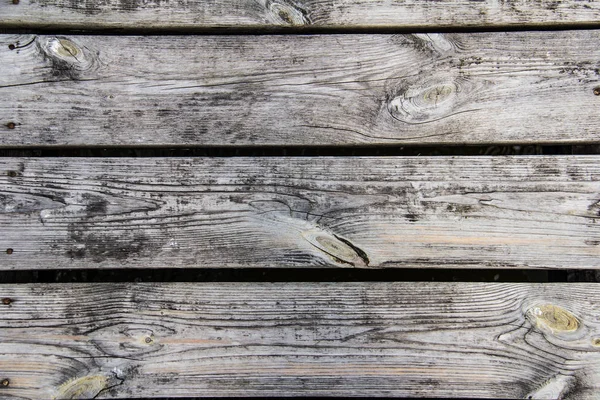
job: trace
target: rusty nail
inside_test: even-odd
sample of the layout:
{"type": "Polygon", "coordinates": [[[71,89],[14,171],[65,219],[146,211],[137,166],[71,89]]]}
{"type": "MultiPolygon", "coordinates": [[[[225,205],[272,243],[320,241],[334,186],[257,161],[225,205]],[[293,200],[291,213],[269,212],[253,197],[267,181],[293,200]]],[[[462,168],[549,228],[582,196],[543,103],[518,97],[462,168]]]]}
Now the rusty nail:
{"type": "Polygon", "coordinates": [[[9,248],[6,250],[6,254],[10,255],[13,254],[13,249],[11,248],[9,248]]]}
{"type": "Polygon", "coordinates": [[[150,337],[146,337],[145,340],[146,343],[149,344],[152,342],[152,338],[150,337]]]}
{"type": "Polygon", "coordinates": [[[595,87],[593,91],[594,95],[599,96],[600,96],[600,87],[595,87]]]}
{"type": "Polygon", "coordinates": [[[3,298],[2,301],[3,304],[6,305],[10,305],[12,303],[12,299],[8,298],[3,298]]]}
{"type": "Polygon", "coordinates": [[[6,126],[9,128],[7,129],[14,129],[16,126],[17,125],[13,122],[8,122],[6,126]]]}
{"type": "Polygon", "coordinates": [[[9,386],[10,382],[9,379],[3,379],[1,382],[2,386],[6,387],[9,386]]]}
{"type": "Polygon", "coordinates": [[[17,172],[12,170],[10,171],[8,171],[7,174],[9,177],[15,177],[17,176],[17,172]]]}

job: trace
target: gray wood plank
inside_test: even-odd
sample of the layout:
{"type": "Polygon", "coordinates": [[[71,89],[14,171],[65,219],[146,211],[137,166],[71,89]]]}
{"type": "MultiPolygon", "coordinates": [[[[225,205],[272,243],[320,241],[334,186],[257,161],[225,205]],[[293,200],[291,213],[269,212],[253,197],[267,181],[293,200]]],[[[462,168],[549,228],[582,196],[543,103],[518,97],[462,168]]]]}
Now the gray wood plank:
{"type": "Polygon", "coordinates": [[[385,267],[600,268],[600,160],[599,156],[527,157],[493,157],[209,158],[181,159],[126,158],[0,159],[0,269],[215,267],[333,267],[380,268],[385,267]]]}
{"type": "Polygon", "coordinates": [[[445,144],[579,142],[599,141],[600,117],[600,55],[600,36],[597,30],[578,31],[394,35],[160,36],[72,36],[0,35],[0,146],[124,145],[129,146],[162,145],[240,146],[247,145],[340,145],[439,143],[445,144]]]}
{"type": "Polygon", "coordinates": [[[62,0],[5,0],[0,5],[0,27],[103,29],[118,28],[200,30],[221,30],[229,28],[273,29],[290,27],[301,28],[424,28],[439,27],[450,28],[519,26],[517,27],[580,25],[598,24],[600,17],[600,3],[593,0],[562,0],[558,1],[498,0],[477,1],[471,0],[405,0],[401,1],[367,0],[211,0],[153,0],[88,0],[84,1],[62,0]]]}
{"type": "Polygon", "coordinates": [[[0,370],[8,386],[0,386],[0,397],[21,399],[132,398],[196,396],[313,396],[322,395],[560,399],[596,399],[600,390],[600,317],[596,309],[600,299],[600,287],[596,284],[392,283],[157,283],[151,284],[36,284],[0,286],[1,296],[11,304],[0,304],[0,370]]]}

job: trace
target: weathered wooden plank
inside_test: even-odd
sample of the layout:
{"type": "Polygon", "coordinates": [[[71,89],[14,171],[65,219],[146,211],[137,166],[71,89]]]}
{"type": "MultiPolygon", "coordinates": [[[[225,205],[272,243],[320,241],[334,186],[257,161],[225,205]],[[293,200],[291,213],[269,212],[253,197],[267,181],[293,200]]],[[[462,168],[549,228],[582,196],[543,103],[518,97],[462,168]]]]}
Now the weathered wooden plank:
{"type": "Polygon", "coordinates": [[[340,395],[556,399],[596,399],[600,388],[600,317],[596,309],[600,299],[600,288],[593,284],[378,283],[177,283],[161,284],[73,284],[1,285],[0,291],[4,301],[0,323],[0,372],[8,385],[0,387],[2,398],[118,398],[177,397],[183,396],[340,395]]]}
{"type": "Polygon", "coordinates": [[[531,157],[409,157],[295,158],[87,159],[81,158],[47,159],[0,158],[0,269],[214,267],[463,267],[600,268],[600,160],[599,156],[531,157]]]}
{"type": "Polygon", "coordinates": [[[192,145],[215,146],[244,145],[349,145],[360,144],[534,142],[587,142],[599,140],[600,112],[600,36],[597,30],[582,31],[457,34],[271,36],[70,36],[0,35],[0,146],[85,145],[192,145]]]}
{"type": "Polygon", "coordinates": [[[126,0],[88,0],[84,1],[62,0],[5,0],[0,5],[0,27],[103,29],[117,28],[197,30],[237,28],[269,29],[291,27],[312,28],[426,28],[503,27],[508,26],[529,27],[536,26],[597,25],[600,18],[600,3],[593,0],[559,0],[555,1],[501,0],[476,1],[472,0],[407,0],[403,1],[341,0],[259,0],[252,1],[232,0],[207,1],[203,0],[126,0]]]}

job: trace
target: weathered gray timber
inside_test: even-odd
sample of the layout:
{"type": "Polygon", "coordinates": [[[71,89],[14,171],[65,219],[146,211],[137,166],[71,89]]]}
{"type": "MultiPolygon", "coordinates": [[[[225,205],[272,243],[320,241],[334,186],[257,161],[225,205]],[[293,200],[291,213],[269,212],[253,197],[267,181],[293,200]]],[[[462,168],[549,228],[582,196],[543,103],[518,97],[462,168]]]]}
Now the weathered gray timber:
{"type": "Polygon", "coordinates": [[[592,0],[550,0],[538,1],[516,0],[488,0],[484,1],[464,0],[412,0],[394,1],[372,0],[160,0],[88,0],[84,1],[64,0],[4,0],[0,5],[0,27],[103,29],[175,29],[189,31],[211,29],[221,31],[227,28],[261,30],[285,27],[306,28],[423,28],[448,28],[517,26],[522,28],[534,26],[597,25],[600,19],[600,2],[592,0]]]}
{"type": "Polygon", "coordinates": [[[443,143],[449,144],[508,143],[587,142],[600,140],[600,30],[573,31],[396,35],[224,36],[72,36],[0,35],[0,146],[112,146],[163,146],[334,145],[443,143]]]}
{"type": "Polygon", "coordinates": [[[593,400],[600,391],[600,317],[596,309],[600,299],[600,287],[592,284],[363,283],[218,283],[91,284],[1,285],[0,351],[0,397],[24,399],[129,398],[198,396],[238,396],[361,395],[382,396],[508,398],[593,400]]]}
{"type": "Polygon", "coordinates": [[[464,267],[599,268],[600,264],[600,162],[599,156],[460,157],[204,158],[183,159],[127,158],[0,159],[0,250],[0,269],[214,267],[464,267]]]}

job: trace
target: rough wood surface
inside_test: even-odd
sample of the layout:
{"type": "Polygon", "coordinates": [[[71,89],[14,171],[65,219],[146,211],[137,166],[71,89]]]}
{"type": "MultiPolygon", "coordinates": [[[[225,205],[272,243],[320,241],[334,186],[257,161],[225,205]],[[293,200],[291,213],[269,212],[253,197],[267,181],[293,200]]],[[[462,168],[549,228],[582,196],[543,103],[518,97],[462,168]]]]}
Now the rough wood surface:
{"type": "Polygon", "coordinates": [[[76,158],[52,159],[0,158],[0,269],[212,267],[464,267],[599,268],[600,260],[600,156],[534,157],[477,157],[227,158],[163,159],[141,158],[90,159],[76,158]]]}
{"type": "Polygon", "coordinates": [[[426,143],[501,143],[587,142],[600,140],[600,87],[600,30],[489,33],[465,34],[261,36],[70,36],[0,35],[0,146],[87,145],[191,145],[214,146],[245,145],[331,145],[426,143]]]}
{"type": "Polygon", "coordinates": [[[466,0],[405,0],[401,1],[369,0],[153,0],[16,0],[17,4],[10,0],[3,0],[0,4],[0,27],[103,29],[117,28],[122,29],[220,30],[231,28],[271,29],[276,28],[371,28],[375,27],[394,28],[448,28],[516,26],[521,27],[599,24],[600,16],[600,2],[592,0],[548,0],[540,1],[518,0],[488,0],[484,1],[466,0]]]}
{"type": "Polygon", "coordinates": [[[7,385],[0,387],[1,398],[36,399],[177,397],[182,396],[278,396],[354,395],[430,397],[452,397],[595,400],[600,390],[600,317],[596,309],[600,299],[600,288],[594,284],[354,283],[178,283],[170,284],[94,284],[0,285],[2,317],[0,321],[0,372],[7,385]]]}

